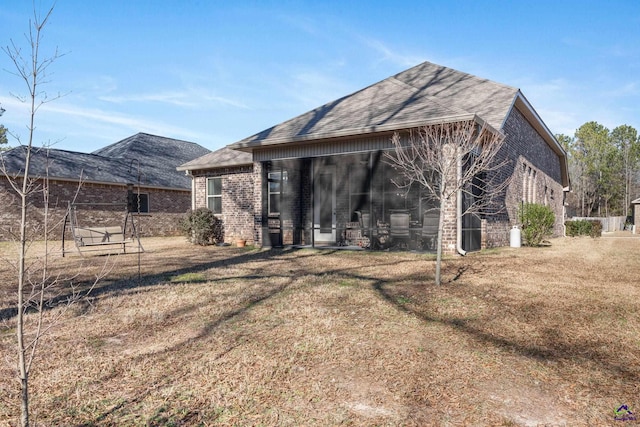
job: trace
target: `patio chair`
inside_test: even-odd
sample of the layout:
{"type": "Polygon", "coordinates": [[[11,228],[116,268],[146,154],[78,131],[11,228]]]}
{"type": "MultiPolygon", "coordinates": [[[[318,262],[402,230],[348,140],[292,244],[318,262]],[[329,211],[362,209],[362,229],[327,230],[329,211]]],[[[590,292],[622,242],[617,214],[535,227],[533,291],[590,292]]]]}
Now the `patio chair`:
{"type": "Polygon", "coordinates": [[[370,237],[371,230],[370,225],[371,227],[370,214],[367,212],[359,211],[355,211],[359,225],[362,231],[362,235],[366,237],[370,237]]]}
{"type": "Polygon", "coordinates": [[[392,213],[390,216],[390,226],[389,231],[390,243],[394,245],[403,244],[408,245],[411,239],[410,228],[410,217],[409,213],[392,213]]]}
{"type": "Polygon", "coordinates": [[[422,249],[427,250],[436,250],[438,228],[439,224],[439,209],[431,209],[424,213],[423,220],[423,225],[421,231],[421,241],[422,249]]]}

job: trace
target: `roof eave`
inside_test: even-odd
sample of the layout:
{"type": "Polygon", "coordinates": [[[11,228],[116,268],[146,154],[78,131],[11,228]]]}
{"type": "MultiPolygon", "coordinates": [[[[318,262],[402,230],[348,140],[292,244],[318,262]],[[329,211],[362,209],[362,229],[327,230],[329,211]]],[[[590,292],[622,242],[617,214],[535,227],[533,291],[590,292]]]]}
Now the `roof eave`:
{"type": "Polygon", "coordinates": [[[362,128],[356,128],[342,129],[329,132],[300,135],[289,137],[271,138],[267,140],[249,141],[245,142],[241,141],[229,145],[228,148],[247,152],[251,152],[256,149],[295,143],[311,142],[330,139],[341,138],[357,135],[363,135],[381,133],[400,130],[432,125],[442,123],[448,123],[469,120],[475,120],[481,122],[477,115],[468,113],[455,115],[430,119],[424,119],[393,123],[393,124],[374,125],[362,128]]]}
{"type": "Polygon", "coordinates": [[[205,163],[195,164],[185,164],[177,167],[176,170],[179,171],[185,171],[185,172],[197,170],[201,170],[215,168],[226,168],[248,166],[250,166],[254,163],[250,162],[243,162],[241,163],[223,163],[209,164],[205,163]]]}
{"type": "MultiPolygon", "coordinates": [[[[134,181],[128,182],[103,181],[97,180],[87,180],[83,179],[81,184],[101,185],[119,187],[123,186],[125,187],[130,184],[137,185],[134,181]]],[[[141,183],[140,188],[168,191],[183,191],[187,192],[192,190],[186,187],[174,187],[155,185],[141,183]]],[[[49,176],[47,179],[51,181],[73,183],[78,185],[79,179],[61,177],[49,176]]],[[[23,178],[25,174],[21,173],[22,174],[11,174],[10,178],[23,178]]],[[[30,178],[37,180],[44,179],[44,177],[39,175],[30,175],[30,178]]],[[[0,179],[7,177],[0,175],[0,179]]]]}

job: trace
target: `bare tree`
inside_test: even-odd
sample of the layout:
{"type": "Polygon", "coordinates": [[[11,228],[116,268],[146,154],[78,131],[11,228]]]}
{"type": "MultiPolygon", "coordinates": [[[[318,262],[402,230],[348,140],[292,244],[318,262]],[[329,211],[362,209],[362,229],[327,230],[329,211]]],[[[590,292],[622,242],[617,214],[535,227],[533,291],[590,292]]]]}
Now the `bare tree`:
{"type": "MultiPolygon", "coordinates": [[[[43,269],[41,286],[29,288],[30,279],[26,263],[27,257],[27,238],[28,198],[39,188],[29,174],[30,170],[31,154],[33,148],[35,128],[35,116],[42,105],[58,97],[48,98],[46,93],[40,87],[48,82],[48,67],[61,56],[57,51],[50,57],[42,60],[40,53],[43,31],[53,11],[52,6],[45,15],[40,15],[34,9],[34,17],[29,23],[29,32],[25,35],[29,47],[26,56],[18,45],[11,39],[8,46],[2,48],[14,65],[16,71],[10,72],[23,80],[28,92],[28,97],[24,98],[16,97],[24,102],[29,102],[30,118],[28,126],[28,141],[24,146],[26,151],[23,175],[20,180],[5,175],[20,198],[21,208],[17,273],[17,316],[16,323],[18,367],[18,374],[21,386],[21,407],[20,424],[27,427],[30,423],[29,414],[29,374],[39,339],[45,333],[42,318],[46,290],[53,282],[47,278],[48,270],[46,260],[43,269]],[[40,314],[36,322],[36,330],[32,335],[25,332],[25,317],[32,304],[36,305],[40,314]]],[[[48,201],[45,181],[45,206],[48,201]]],[[[45,207],[45,223],[48,212],[45,207]]]]}
{"type": "Polygon", "coordinates": [[[507,160],[499,160],[499,153],[505,137],[477,117],[471,120],[436,124],[411,130],[403,134],[396,132],[392,138],[395,151],[387,154],[388,161],[398,172],[401,178],[393,182],[399,187],[405,187],[417,182],[426,191],[427,195],[439,209],[435,284],[441,285],[441,273],[443,238],[443,228],[447,203],[461,203],[463,196],[467,202],[458,214],[494,214],[501,211],[499,200],[504,194],[510,180],[500,170],[507,164],[507,160]]]}

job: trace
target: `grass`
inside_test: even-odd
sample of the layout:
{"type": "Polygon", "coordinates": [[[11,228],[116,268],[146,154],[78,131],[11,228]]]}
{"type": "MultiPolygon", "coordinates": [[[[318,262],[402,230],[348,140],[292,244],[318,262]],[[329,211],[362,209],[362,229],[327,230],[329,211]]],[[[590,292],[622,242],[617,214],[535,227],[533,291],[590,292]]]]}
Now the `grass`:
{"type": "Polygon", "coordinates": [[[207,281],[206,276],[201,273],[185,273],[174,276],[172,276],[170,280],[171,283],[202,283],[207,281]]]}
{"type": "MultiPolygon", "coordinates": [[[[168,239],[147,239],[142,257],[142,279],[137,281],[137,256],[55,258],[55,269],[78,272],[78,280],[89,279],[106,260],[114,264],[108,276],[95,287],[88,302],[63,313],[63,317],[43,342],[32,375],[33,409],[41,425],[89,426],[328,425],[475,425],[479,426],[562,425],[619,425],[612,415],[621,404],[640,411],[640,297],[640,239],[555,239],[550,248],[503,248],[445,260],[443,286],[433,286],[433,260],[419,254],[392,252],[377,253],[309,250],[261,250],[229,247],[195,247],[168,239]]],[[[18,418],[17,381],[0,382],[0,425],[14,425],[18,418]]],[[[1,333],[0,350],[5,357],[0,376],[13,379],[13,334],[1,333]]],[[[0,289],[0,311],[11,305],[11,289],[0,289]]],[[[1,283],[10,284],[10,270],[0,270],[1,283]]],[[[13,328],[9,311],[1,327],[13,328]]]]}

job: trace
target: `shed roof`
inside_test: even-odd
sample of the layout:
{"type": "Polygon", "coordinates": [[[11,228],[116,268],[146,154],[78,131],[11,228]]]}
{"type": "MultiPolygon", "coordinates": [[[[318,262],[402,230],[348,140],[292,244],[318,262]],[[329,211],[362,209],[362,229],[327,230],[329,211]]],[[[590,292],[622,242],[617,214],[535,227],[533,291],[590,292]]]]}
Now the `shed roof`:
{"type": "MultiPolygon", "coordinates": [[[[33,148],[30,166],[30,176],[47,176],[52,179],[79,180],[81,175],[84,182],[89,182],[125,184],[137,182],[138,168],[139,167],[141,184],[148,187],[183,189],[190,189],[190,178],[177,171],[176,167],[185,162],[206,154],[209,150],[195,143],[140,133],[90,153],[86,153],[46,148],[33,148]]],[[[2,154],[2,159],[9,174],[21,176],[24,172],[26,147],[17,147],[2,154]]]]}

